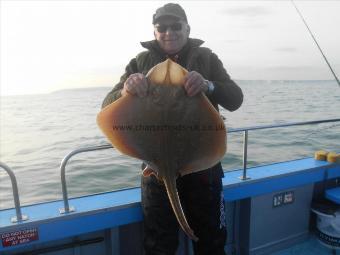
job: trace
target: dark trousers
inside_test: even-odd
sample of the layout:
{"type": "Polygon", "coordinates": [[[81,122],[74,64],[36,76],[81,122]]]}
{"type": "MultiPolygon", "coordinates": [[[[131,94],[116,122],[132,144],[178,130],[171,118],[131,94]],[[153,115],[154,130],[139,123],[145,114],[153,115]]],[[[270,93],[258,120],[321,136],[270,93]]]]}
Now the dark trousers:
{"type": "MultiPolygon", "coordinates": [[[[181,177],[177,178],[177,187],[181,203],[186,217],[190,226],[199,239],[198,243],[193,241],[193,246],[195,255],[225,255],[224,248],[226,240],[226,230],[224,208],[224,202],[222,192],[222,180],[223,173],[220,163],[213,168],[181,177]]],[[[174,255],[177,249],[178,243],[178,235],[179,225],[171,207],[164,184],[152,175],[149,177],[142,177],[142,206],[144,217],[144,249],[145,255],[174,255]]]]}

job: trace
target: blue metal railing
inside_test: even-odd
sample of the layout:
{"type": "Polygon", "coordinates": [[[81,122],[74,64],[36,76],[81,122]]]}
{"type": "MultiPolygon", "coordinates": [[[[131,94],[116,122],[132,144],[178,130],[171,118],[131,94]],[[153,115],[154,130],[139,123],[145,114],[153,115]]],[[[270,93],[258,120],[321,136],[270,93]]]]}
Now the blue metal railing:
{"type": "Polygon", "coordinates": [[[15,223],[23,221],[28,219],[28,216],[22,214],[21,209],[19,197],[18,188],[16,178],[12,170],[5,164],[1,162],[0,163],[0,168],[2,168],[6,171],[10,178],[12,186],[13,195],[16,212],[16,216],[15,216],[11,218],[11,222],[15,223]]]}
{"type": "Polygon", "coordinates": [[[66,166],[70,158],[75,155],[81,153],[91,151],[113,148],[111,144],[107,144],[107,145],[94,146],[90,147],[80,148],[77,149],[72,151],[64,157],[61,163],[60,169],[61,171],[61,177],[62,191],[64,204],[64,208],[60,208],[59,210],[61,214],[75,211],[75,209],[72,205],[70,208],[68,201],[68,196],[66,182],[65,172],[66,170],[66,166]]]}
{"type": "Polygon", "coordinates": [[[339,122],[340,118],[336,118],[338,119],[330,119],[313,121],[297,122],[288,123],[272,125],[268,125],[256,126],[241,128],[229,129],[228,131],[229,133],[236,132],[243,132],[243,138],[244,136],[243,143],[243,174],[240,178],[240,179],[245,180],[249,179],[246,174],[247,164],[247,158],[248,138],[248,131],[259,130],[277,128],[307,125],[313,125],[317,124],[326,123],[339,122]]]}

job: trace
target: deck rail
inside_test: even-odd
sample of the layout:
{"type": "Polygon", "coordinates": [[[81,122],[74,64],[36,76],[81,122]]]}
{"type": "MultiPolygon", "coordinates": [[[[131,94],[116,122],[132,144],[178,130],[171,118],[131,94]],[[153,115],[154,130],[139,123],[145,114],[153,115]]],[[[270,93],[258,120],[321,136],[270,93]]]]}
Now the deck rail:
{"type": "Polygon", "coordinates": [[[16,212],[16,216],[14,216],[11,218],[11,222],[14,223],[15,223],[27,220],[28,218],[28,216],[22,214],[21,209],[19,197],[18,188],[16,179],[15,175],[9,166],[2,162],[0,162],[0,168],[2,168],[6,171],[10,178],[12,187],[14,201],[16,212]]]}
{"type": "Polygon", "coordinates": [[[100,150],[109,149],[109,148],[113,148],[111,144],[106,144],[104,145],[95,146],[80,148],[76,149],[72,151],[64,157],[61,163],[60,169],[61,177],[62,191],[64,204],[64,208],[60,208],[59,210],[61,214],[67,213],[75,211],[75,209],[73,206],[69,206],[67,189],[66,182],[65,172],[66,170],[66,166],[70,158],[77,154],[85,152],[100,150]]]}
{"type": "Polygon", "coordinates": [[[321,124],[325,123],[340,122],[340,118],[336,118],[334,119],[329,119],[312,121],[298,122],[284,123],[272,125],[253,126],[251,127],[238,128],[232,129],[232,128],[228,130],[228,133],[237,132],[243,132],[243,175],[239,178],[242,180],[246,180],[250,178],[248,177],[247,176],[247,158],[248,138],[248,131],[276,128],[290,127],[293,126],[312,125],[321,124]]]}
{"type": "MultiPolygon", "coordinates": [[[[243,175],[239,178],[242,180],[246,180],[250,178],[247,175],[247,159],[248,137],[248,132],[250,131],[277,128],[296,126],[309,125],[313,125],[325,123],[340,122],[340,118],[336,118],[334,119],[330,119],[311,121],[300,122],[284,123],[272,125],[268,125],[256,126],[240,128],[229,129],[228,132],[231,133],[239,132],[243,132],[243,175]]],[[[111,144],[106,144],[104,145],[95,146],[89,147],[79,148],[70,152],[70,153],[66,155],[62,161],[60,169],[61,171],[61,179],[64,207],[60,209],[60,213],[67,213],[75,211],[75,207],[69,206],[65,174],[67,162],[68,162],[70,158],[77,154],[90,151],[101,150],[113,148],[111,144]]]]}

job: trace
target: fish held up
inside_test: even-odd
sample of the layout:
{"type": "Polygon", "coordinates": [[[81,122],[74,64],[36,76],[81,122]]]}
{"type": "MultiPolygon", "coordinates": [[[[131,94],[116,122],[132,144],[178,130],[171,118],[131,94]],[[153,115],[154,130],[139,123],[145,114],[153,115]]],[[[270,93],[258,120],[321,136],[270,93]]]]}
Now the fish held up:
{"type": "Polygon", "coordinates": [[[148,83],[148,92],[146,97],[140,97],[128,94],[123,96],[103,109],[97,116],[97,122],[100,128],[115,148],[122,153],[144,161],[147,165],[143,172],[145,176],[155,174],[159,180],[163,181],[174,213],[183,231],[193,240],[198,240],[188,223],[182,208],[176,185],[176,179],[181,176],[210,168],[219,162],[226,152],[226,131],[224,123],[219,114],[203,93],[190,97],[186,93],[183,86],[185,77],[188,71],[168,58],[167,60],[153,67],[146,76],[148,83]]]}

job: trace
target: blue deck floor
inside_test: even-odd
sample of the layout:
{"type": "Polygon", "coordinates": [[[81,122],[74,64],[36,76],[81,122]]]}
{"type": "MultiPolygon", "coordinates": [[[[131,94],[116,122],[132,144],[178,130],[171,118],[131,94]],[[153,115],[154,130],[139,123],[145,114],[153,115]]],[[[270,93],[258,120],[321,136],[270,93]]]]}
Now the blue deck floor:
{"type": "Polygon", "coordinates": [[[293,246],[287,249],[279,251],[279,252],[272,253],[272,255],[336,255],[334,254],[340,255],[340,250],[333,250],[327,247],[326,247],[319,242],[315,236],[312,233],[306,241],[299,244],[293,246]]]}

